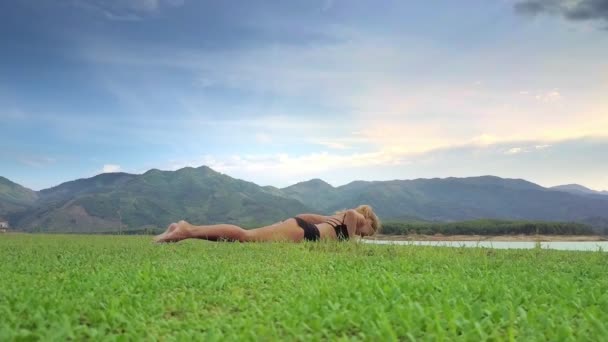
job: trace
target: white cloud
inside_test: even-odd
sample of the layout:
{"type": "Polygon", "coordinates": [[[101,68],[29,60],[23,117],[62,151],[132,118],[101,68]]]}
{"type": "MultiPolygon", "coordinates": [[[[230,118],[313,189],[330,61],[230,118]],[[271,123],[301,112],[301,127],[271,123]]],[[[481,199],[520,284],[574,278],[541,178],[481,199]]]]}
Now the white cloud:
{"type": "Polygon", "coordinates": [[[525,98],[534,99],[540,102],[545,103],[553,103],[562,100],[562,95],[558,89],[551,90],[533,91],[523,90],[518,93],[525,98]]]}
{"type": "MultiPolygon", "coordinates": [[[[599,180],[596,175],[604,176],[608,164],[600,161],[595,157],[608,142],[608,137],[594,139],[580,139],[555,142],[550,145],[556,153],[547,154],[542,158],[528,158],[526,163],[516,162],[513,157],[525,154],[531,156],[536,153],[540,153],[550,146],[542,141],[515,141],[484,145],[470,143],[465,145],[446,147],[419,153],[397,148],[380,148],[369,152],[343,151],[331,151],[297,154],[288,153],[225,155],[205,155],[193,160],[170,161],[168,169],[174,170],[187,166],[195,166],[206,165],[217,171],[263,185],[286,186],[306,179],[321,178],[335,185],[345,184],[353,180],[379,180],[423,178],[456,176],[461,177],[488,174],[504,177],[523,178],[546,185],[558,182],[554,184],[599,180]],[[571,165],[572,149],[559,147],[562,145],[568,148],[574,145],[586,149],[588,156],[587,161],[596,163],[597,167],[588,169],[589,164],[579,165],[571,165]],[[558,169],[552,173],[553,167],[558,169]]],[[[606,187],[606,181],[592,183],[597,187],[606,187]]]]}
{"type": "Polygon", "coordinates": [[[104,164],[102,169],[102,173],[109,173],[118,172],[121,170],[121,166],[116,164],[104,164]]]}
{"type": "MultiPolygon", "coordinates": [[[[490,144],[482,145],[471,143],[459,146],[445,147],[423,151],[413,151],[405,147],[396,146],[388,147],[383,147],[371,152],[363,152],[341,153],[324,151],[300,155],[293,155],[288,153],[260,154],[221,156],[205,155],[198,159],[189,161],[171,161],[167,169],[174,170],[188,166],[206,165],[218,171],[247,179],[258,179],[267,175],[273,175],[274,181],[281,183],[288,179],[302,179],[316,177],[321,173],[342,170],[354,170],[372,167],[389,167],[409,165],[413,163],[428,160],[433,153],[444,151],[448,151],[453,148],[461,148],[469,150],[474,150],[478,149],[485,150],[497,144],[490,144]]],[[[505,151],[504,154],[516,154],[529,151],[527,147],[514,147],[505,151]]],[[[502,152],[496,151],[497,156],[502,152]]]]}
{"type": "Polygon", "coordinates": [[[508,155],[512,155],[529,152],[542,150],[546,149],[552,146],[553,145],[547,144],[533,144],[528,146],[522,147],[514,147],[510,148],[504,152],[504,153],[508,155]]]}
{"type": "Polygon", "coordinates": [[[407,163],[402,154],[389,151],[378,151],[376,152],[345,154],[336,154],[325,152],[320,152],[297,156],[293,156],[286,153],[281,153],[266,155],[247,155],[241,156],[235,155],[221,160],[209,158],[205,160],[210,167],[223,172],[228,172],[236,170],[250,172],[271,172],[275,174],[286,175],[301,175],[308,174],[313,175],[317,172],[343,168],[353,168],[377,165],[395,165],[407,163]]]}
{"type": "Polygon", "coordinates": [[[318,140],[316,141],[312,141],[313,143],[324,146],[328,148],[333,149],[343,150],[352,148],[343,142],[326,140],[318,140]]]}
{"type": "Polygon", "coordinates": [[[487,146],[495,143],[499,140],[498,139],[497,137],[493,135],[484,133],[471,139],[471,143],[475,145],[487,146]]]}
{"type": "Polygon", "coordinates": [[[519,147],[514,147],[512,148],[511,148],[506,151],[505,150],[505,154],[511,155],[518,154],[522,152],[525,152],[525,150],[519,147]]]}
{"type": "MultiPolygon", "coordinates": [[[[479,85],[479,72],[465,75],[441,75],[441,80],[433,80],[425,67],[445,58],[441,47],[403,37],[413,45],[414,54],[405,50],[406,43],[395,45],[392,37],[372,37],[353,31],[331,29],[325,33],[336,38],[334,43],[304,45],[292,44],[277,44],[230,50],[206,50],[172,49],[169,54],[157,47],[143,46],[136,49],[123,49],[117,44],[111,46],[97,45],[85,46],[84,57],[92,62],[129,67],[133,65],[155,69],[174,68],[189,72],[200,83],[193,94],[178,96],[176,112],[185,113],[189,117],[174,121],[183,123],[187,131],[215,125],[248,131],[242,135],[251,142],[251,132],[264,131],[253,136],[257,142],[283,141],[321,145],[333,150],[373,151],[394,151],[402,154],[415,153],[470,144],[483,146],[516,141],[538,141],[540,145],[566,139],[605,134],[608,124],[605,108],[606,100],[599,96],[595,101],[586,101],[579,93],[575,98],[576,89],[566,88],[569,101],[562,101],[562,94],[553,84],[567,84],[565,76],[551,84],[530,84],[511,86],[497,85],[496,79],[508,79],[512,71],[505,69],[489,76],[479,85]],[[249,94],[273,97],[278,105],[262,110],[277,111],[261,118],[255,110],[230,113],[231,119],[221,120],[205,118],[204,112],[214,112],[206,108],[202,88],[216,86],[244,91],[249,94]],[[310,99],[331,109],[319,121],[320,113],[311,113],[314,119],[279,114],[295,109],[279,101],[285,98],[296,103],[310,99]],[[284,135],[290,128],[315,132],[307,138],[284,135]],[[340,130],[337,136],[327,129],[336,127],[340,130]],[[140,52],[149,57],[141,60],[140,52]]],[[[131,96],[136,100],[120,98],[122,102],[133,107],[132,112],[148,113],[154,110],[141,98],[148,98],[125,86],[118,96],[131,96]]],[[[461,66],[466,65],[467,56],[461,56],[461,66]]],[[[530,69],[529,78],[535,76],[537,71],[530,69]]],[[[608,88],[598,84],[597,91],[608,88]]]]}
{"type": "Polygon", "coordinates": [[[369,166],[404,165],[408,164],[407,156],[398,151],[390,150],[380,150],[374,152],[342,154],[326,152],[317,152],[300,155],[292,155],[288,153],[260,154],[221,156],[206,155],[194,160],[186,161],[170,161],[166,168],[172,170],[176,170],[188,166],[195,166],[206,165],[217,171],[229,174],[232,176],[264,183],[268,181],[274,185],[287,184],[292,180],[318,177],[319,173],[341,170],[364,168],[369,166]]]}
{"type": "Polygon", "coordinates": [[[562,96],[560,92],[556,90],[555,90],[535,95],[535,99],[540,101],[543,102],[548,103],[560,101],[562,98],[562,96]]]}

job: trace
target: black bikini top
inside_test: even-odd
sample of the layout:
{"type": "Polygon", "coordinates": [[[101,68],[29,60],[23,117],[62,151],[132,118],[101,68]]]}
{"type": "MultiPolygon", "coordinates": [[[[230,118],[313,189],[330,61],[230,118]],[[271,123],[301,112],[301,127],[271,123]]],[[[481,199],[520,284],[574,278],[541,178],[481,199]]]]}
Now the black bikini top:
{"type": "Polygon", "coordinates": [[[344,215],[343,219],[340,223],[340,220],[331,216],[325,223],[327,223],[334,228],[338,240],[345,240],[349,239],[349,235],[346,224],[345,225],[344,220],[346,215],[344,215]]]}

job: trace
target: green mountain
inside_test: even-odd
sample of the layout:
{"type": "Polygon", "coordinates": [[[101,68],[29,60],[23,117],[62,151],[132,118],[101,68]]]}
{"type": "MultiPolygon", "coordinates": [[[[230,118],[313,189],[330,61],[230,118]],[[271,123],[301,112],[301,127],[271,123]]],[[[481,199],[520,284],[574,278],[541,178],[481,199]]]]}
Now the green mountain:
{"type": "Polygon", "coordinates": [[[27,211],[12,215],[11,223],[15,226],[24,230],[33,231],[93,232],[98,231],[113,230],[121,227],[119,218],[117,214],[96,215],[90,214],[101,208],[92,209],[84,207],[79,203],[87,198],[100,197],[105,197],[107,193],[114,191],[138,176],[125,173],[106,173],[85,179],[80,179],[63,183],[57,186],[39,191],[37,201],[31,205],[27,211]]]}
{"type": "Polygon", "coordinates": [[[244,225],[269,224],[304,211],[310,210],[298,201],[275,195],[252,183],[238,180],[216,172],[206,167],[184,168],[173,172],[153,169],[141,175],[133,175],[121,173],[104,174],[63,184],[40,192],[40,198],[26,215],[22,215],[16,219],[15,226],[28,231],[56,231],[89,232],[117,231],[121,229],[164,228],[170,223],[184,218],[194,223],[236,223],[244,225]]]}
{"type": "Polygon", "coordinates": [[[331,208],[333,204],[341,200],[342,196],[338,190],[329,184],[319,179],[313,179],[308,181],[299,183],[279,190],[284,196],[295,199],[318,211],[325,211],[329,208],[331,208]]]}
{"type": "MultiPolygon", "coordinates": [[[[595,199],[547,189],[528,181],[516,179],[504,179],[492,176],[481,177],[403,180],[367,182],[359,181],[335,188],[331,192],[324,190],[337,198],[325,210],[330,211],[353,207],[361,203],[371,204],[381,218],[395,219],[416,217],[424,220],[445,221],[473,220],[483,218],[564,221],[580,221],[594,216],[608,217],[608,200],[595,199]]],[[[319,209],[308,196],[299,198],[307,205],[319,209]]],[[[299,183],[299,193],[305,193],[304,183],[299,183]]],[[[315,188],[315,183],[308,186],[310,191],[315,188]]]]}
{"type": "Polygon", "coordinates": [[[605,227],[608,220],[608,197],[594,197],[547,188],[519,179],[507,179],[491,176],[460,178],[400,180],[386,181],[356,181],[337,188],[317,178],[281,189],[269,186],[261,187],[253,183],[235,179],[204,166],[197,168],[185,168],[175,171],[151,170],[143,174],[111,173],[64,183],[36,193],[2,178],[0,190],[0,205],[13,226],[26,231],[81,232],[105,232],[151,228],[162,229],[172,222],[185,219],[197,224],[232,223],[248,226],[269,224],[303,212],[329,213],[365,203],[372,205],[382,220],[435,221],[456,221],[482,219],[573,221],[605,227]]]}
{"type": "Polygon", "coordinates": [[[601,196],[607,196],[604,198],[608,198],[608,191],[599,191],[593,190],[578,184],[567,184],[565,185],[561,185],[552,187],[549,189],[560,191],[567,192],[579,195],[585,195],[594,197],[601,196]]]}
{"type": "Polygon", "coordinates": [[[0,221],[7,220],[12,215],[17,212],[21,212],[31,206],[36,201],[38,196],[35,191],[31,190],[0,176],[0,221]]]}
{"type": "Polygon", "coordinates": [[[80,179],[63,183],[57,186],[47,189],[42,190],[38,193],[42,202],[59,202],[68,200],[80,196],[92,193],[111,191],[112,189],[121,187],[133,179],[137,177],[137,175],[117,172],[118,173],[105,173],[86,179],[80,179]]]}

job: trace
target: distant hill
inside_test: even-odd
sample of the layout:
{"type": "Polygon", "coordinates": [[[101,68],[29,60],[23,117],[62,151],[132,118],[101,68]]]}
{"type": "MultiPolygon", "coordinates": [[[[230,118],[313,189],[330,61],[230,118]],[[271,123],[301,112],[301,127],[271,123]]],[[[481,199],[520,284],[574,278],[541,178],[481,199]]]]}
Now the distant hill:
{"type": "Polygon", "coordinates": [[[33,204],[37,200],[38,196],[36,192],[13,182],[5,178],[0,176],[0,221],[8,219],[8,217],[16,212],[19,212],[25,210],[33,204]]]}
{"type": "MultiPolygon", "coordinates": [[[[331,189],[323,188],[322,197],[332,196],[329,206],[319,207],[315,201],[309,199],[315,196],[300,196],[299,199],[305,204],[319,210],[332,211],[355,206],[361,203],[369,203],[381,217],[392,219],[402,217],[416,217],[424,220],[441,221],[449,221],[470,220],[483,218],[564,221],[580,221],[594,216],[608,217],[608,201],[598,200],[559,191],[552,191],[530,182],[518,179],[504,179],[492,176],[481,177],[382,181],[367,182],[359,181],[331,189]]],[[[299,194],[313,193],[318,184],[305,182],[297,184],[299,194]]],[[[292,191],[294,186],[283,189],[292,191]]]]}
{"type": "Polygon", "coordinates": [[[92,193],[108,191],[124,186],[127,183],[137,177],[137,175],[117,172],[118,173],[106,173],[100,174],[91,178],[82,179],[66,182],[54,187],[42,190],[39,193],[40,201],[47,202],[64,201],[76,197],[92,193]]]}
{"type": "Polygon", "coordinates": [[[162,171],[154,169],[140,175],[117,173],[103,174],[90,178],[64,183],[56,187],[40,191],[40,198],[25,215],[15,217],[15,226],[28,231],[56,231],[89,232],[117,231],[121,229],[138,229],[144,227],[164,228],[170,223],[184,218],[195,223],[216,223],[223,222],[247,225],[256,224],[269,224],[298,213],[311,210],[298,201],[275,195],[252,183],[234,179],[216,172],[206,167],[199,168],[185,168],[175,171],[162,171]]]}
{"type": "Polygon", "coordinates": [[[270,186],[263,187],[216,172],[208,167],[203,166],[198,168],[185,168],[175,171],[150,170],[144,174],[110,173],[68,182],[37,192],[29,190],[5,179],[0,179],[0,207],[15,228],[28,231],[77,232],[105,232],[151,228],[162,229],[172,222],[183,219],[202,224],[225,222],[249,226],[268,224],[305,212],[329,213],[365,203],[372,205],[382,220],[397,220],[446,222],[482,219],[566,221],[580,222],[606,228],[608,220],[608,197],[542,187],[522,179],[507,179],[491,176],[460,178],[400,180],[386,181],[356,181],[337,188],[317,178],[280,189],[270,186]]]}
{"type": "Polygon", "coordinates": [[[331,185],[320,179],[314,179],[307,181],[298,183],[294,185],[279,190],[284,196],[295,199],[318,211],[325,211],[329,208],[331,208],[333,204],[341,199],[341,195],[339,191],[331,185]]]}
{"type": "Polygon", "coordinates": [[[593,190],[578,184],[568,184],[562,185],[552,187],[549,189],[571,193],[579,195],[596,196],[607,196],[604,198],[608,199],[608,191],[599,191],[593,190]]]}

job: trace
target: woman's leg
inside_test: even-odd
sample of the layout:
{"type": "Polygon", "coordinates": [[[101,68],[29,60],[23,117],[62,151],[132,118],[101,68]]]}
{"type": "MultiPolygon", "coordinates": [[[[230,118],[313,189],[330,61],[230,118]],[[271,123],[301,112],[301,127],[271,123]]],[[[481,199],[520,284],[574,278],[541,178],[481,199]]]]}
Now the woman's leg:
{"type": "Polygon", "coordinates": [[[207,240],[216,241],[221,239],[244,242],[249,241],[250,236],[249,231],[243,229],[235,225],[226,224],[222,224],[202,226],[196,226],[184,221],[180,221],[177,223],[172,223],[164,233],[155,237],[155,242],[175,242],[190,238],[206,239],[207,240]]]}
{"type": "Polygon", "coordinates": [[[213,241],[222,240],[238,241],[242,242],[257,241],[292,241],[297,242],[302,240],[304,235],[303,231],[297,224],[295,220],[291,219],[276,223],[270,226],[249,230],[245,230],[235,225],[225,224],[198,226],[192,225],[185,221],[181,221],[177,223],[172,223],[164,233],[155,237],[155,242],[175,242],[190,238],[204,239],[213,241]]]}

